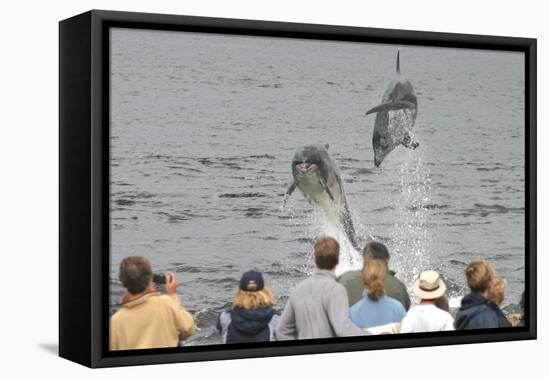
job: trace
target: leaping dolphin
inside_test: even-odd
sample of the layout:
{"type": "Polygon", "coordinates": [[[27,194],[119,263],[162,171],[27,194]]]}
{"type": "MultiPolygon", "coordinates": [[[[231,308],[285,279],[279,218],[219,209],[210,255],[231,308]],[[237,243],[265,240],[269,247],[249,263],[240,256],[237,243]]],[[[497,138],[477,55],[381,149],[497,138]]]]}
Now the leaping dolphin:
{"type": "Polygon", "coordinates": [[[400,144],[411,149],[416,149],[420,143],[412,142],[409,134],[414,126],[417,114],[417,98],[413,87],[409,80],[401,74],[400,70],[399,49],[397,55],[396,72],[397,76],[389,85],[382,99],[382,103],[372,108],[366,112],[366,116],[375,112],[376,114],[373,136],[374,163],[377,168],[389,153],[400,144]]]}
{"type": "Polygon", "coordinates": [[[298,187],[306,199],[311,203],[316,205],[324,212],[327,217],[335,222],[337,226],[344,231],[350,242],[355,249],[359,250],[356,240],[356,236],[349,209],[344,192],[341,178],[337,166],[328,151],[328,145],[324,146],[318,145],[308,145],[297,149],[292,161],[291,167],[294,180],[288,189],[285,196],[285,201],[294,191],[298,187]]]}

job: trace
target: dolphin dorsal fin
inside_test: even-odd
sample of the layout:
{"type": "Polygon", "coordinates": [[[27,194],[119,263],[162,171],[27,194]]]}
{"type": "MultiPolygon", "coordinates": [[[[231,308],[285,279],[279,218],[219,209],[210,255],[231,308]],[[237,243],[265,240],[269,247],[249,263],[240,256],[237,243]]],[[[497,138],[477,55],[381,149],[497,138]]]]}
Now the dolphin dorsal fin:
{"type": "Polygon", "coordinates": [[[400,73],[400,51],[399,48],[397,53],[396,68],[396,72],[399,73],[400,73]]]}

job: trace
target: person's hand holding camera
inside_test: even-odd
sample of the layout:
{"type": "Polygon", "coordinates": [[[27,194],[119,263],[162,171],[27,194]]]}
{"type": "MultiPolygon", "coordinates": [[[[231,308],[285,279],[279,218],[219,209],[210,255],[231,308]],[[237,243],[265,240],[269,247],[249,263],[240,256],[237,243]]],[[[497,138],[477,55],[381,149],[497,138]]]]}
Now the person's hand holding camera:
{"type": "Polygon", "coordinates": [[[166,275],[166,291],[167,295],[176,294],[176,291],[177,285],[175,273],[171,272],[167,272],[166,275]]]}

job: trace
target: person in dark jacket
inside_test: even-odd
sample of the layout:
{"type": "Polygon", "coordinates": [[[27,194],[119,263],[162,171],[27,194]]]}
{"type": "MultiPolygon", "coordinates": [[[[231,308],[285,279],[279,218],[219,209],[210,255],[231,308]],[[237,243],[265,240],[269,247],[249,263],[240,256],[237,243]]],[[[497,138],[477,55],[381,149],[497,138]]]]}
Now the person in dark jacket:
{"type": "Polygon", "coordinates": [[[493,306],[487,297],[489,289],[495,277],[494,271],[489,263],[484,260],[475,260],[466,267],[465,272],[469,288],[471,289],[471,293],[466,295],[462,300],[460,308],[455,317],[455,327],[457,330],[470,329],[496,328],[500,326],[499,321],[499,317],[493,306]]]}
{"type": "Polygon", "coordinates": [[[262,342],[275,341],[274,333],[280,318],[280,313],[272,308],[275,302],[271,290],[264,286],[264,282],[262,274],[256,271],[245,272],[240,281],[239,288],[232,309],[226,310],[219,315],[216,327],[218,331],[222,333],[223,342],[227,344],[234,343],[262,342]]]}

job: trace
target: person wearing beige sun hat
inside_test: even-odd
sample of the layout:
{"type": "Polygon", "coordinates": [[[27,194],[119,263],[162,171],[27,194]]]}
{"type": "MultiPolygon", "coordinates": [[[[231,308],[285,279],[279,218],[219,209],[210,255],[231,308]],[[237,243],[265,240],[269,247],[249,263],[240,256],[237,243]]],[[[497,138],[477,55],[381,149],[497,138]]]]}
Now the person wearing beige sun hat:
{"type": "Polygon", "coordinates": [[[419,277],[416,281],[413,288],[414,292],[420,299],[429,300],[433,300],[440,297],[445,294],[446,290],[446,286],[444,282],[441,278],[438,272],[432,270],[428,270],[421,273],[419,277]]]}
{"type": "Polygon", "coordinates": [[[430,332],[454,330],[454,319],[449,313],[435,306],[435,301],[444,295],[447,289],[445,283],[438,272],[432,270],[428,270],[421,273],[415,283],[413,289],[414,293],[419,297],[420,303],[409,310],[401,323],[401,333],[416,332],[430,332]]]}

